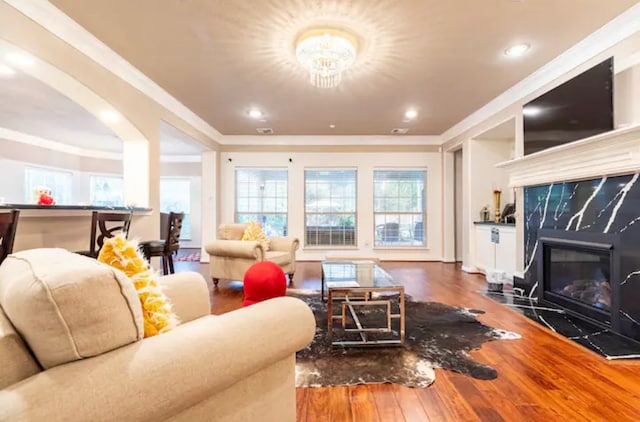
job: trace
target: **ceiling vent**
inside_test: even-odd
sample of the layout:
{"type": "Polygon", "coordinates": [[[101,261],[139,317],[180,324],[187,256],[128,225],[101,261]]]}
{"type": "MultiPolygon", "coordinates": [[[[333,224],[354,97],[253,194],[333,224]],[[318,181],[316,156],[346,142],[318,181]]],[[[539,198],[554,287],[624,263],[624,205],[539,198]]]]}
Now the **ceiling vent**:
{"type": "Polygon", "coordinates": [[[407,133],[409,129],[407,128],[395,128],[391,130],[392,135],[393,134],[405,134],[407,133]]]}
{"type": "Polygon", "coordinates": [[[273,132],[275,131],[271,128],[256,128],[256,130],[259,134],[268,135],[275,133],[273,132]]]}

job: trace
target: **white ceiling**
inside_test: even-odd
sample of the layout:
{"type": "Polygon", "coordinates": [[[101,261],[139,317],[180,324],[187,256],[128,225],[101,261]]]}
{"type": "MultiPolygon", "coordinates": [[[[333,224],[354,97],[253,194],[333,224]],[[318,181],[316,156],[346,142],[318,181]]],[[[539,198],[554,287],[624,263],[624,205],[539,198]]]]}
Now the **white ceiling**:
{"type": "Polygon", "coordinates": [[[15,75],[8,77],[0,77],[0,126],[5,128],[50,140],[89,150],[111,152],[122,152],[122,141],[104,124],[97,118],[82,107],[48,85],[25,73],[17,71],[15,75]]]}
{"type": "MultiPolygon", "coordinates": [[[[87,150],[92,151],[121,153],[123,149],[122,142],[109,127],[82,107],[61,93],[35,78],[18,70],[11,76],[0,76],[0,127],[87,150]]],[[[165,122],[161,122],[160,135],[160,155],[199,155],[206,148],[189,136],[165,122]]]]}
{"type": "Polygon", "coordinates": [[[243,0],[225,1],[195,0],[91,0],[50,0],[58,7],[225,135],[255,134],[255,127],[272,127],[279,135],[387,135],[392,128],[407,126],[413,135],[438,135],[634,4],[633,0],[522,0],[379,0],[243,0]],[[293,42],[302,30],[320,25],[347,28],[360,38],[362,49],[355,67],[346,74],[342,85],[337,90],[321,91],[309,85],[306,75],[293,58],[293,42]],[[519,41],[532,44],[531,53],[518,60],[509,59],[502,54],[505,48],[519,41]],[[256,122],[247,118],[246,113],[251,106],[263,108],[267,122],[256,122]],[[414,122],[403,123],[403,111],[410,106],[417,108],[420,114],[414,122]]]}

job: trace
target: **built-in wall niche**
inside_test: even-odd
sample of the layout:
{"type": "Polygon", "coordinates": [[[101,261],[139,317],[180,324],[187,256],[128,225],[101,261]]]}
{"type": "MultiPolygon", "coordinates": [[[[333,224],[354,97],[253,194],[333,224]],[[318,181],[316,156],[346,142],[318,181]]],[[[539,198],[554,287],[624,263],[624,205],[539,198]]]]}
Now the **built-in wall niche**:
{"type": "Polygon", "coordinates": [[[509,188],[508,174],[504,170],[494,167],[498,163],[515,159],[515,133],[516,129],[515,118],[512,118],[474,137],[470,142],[470,151],[469,159],[471,204],[472,221],[481,221],[481,211],[486,205],[489,209],[491,221],[496,213],[493,194],[494,190],[500,190],[500,207],[497,211],[501,214],[506,204],[515,202],[515,192],[509,188]]]}

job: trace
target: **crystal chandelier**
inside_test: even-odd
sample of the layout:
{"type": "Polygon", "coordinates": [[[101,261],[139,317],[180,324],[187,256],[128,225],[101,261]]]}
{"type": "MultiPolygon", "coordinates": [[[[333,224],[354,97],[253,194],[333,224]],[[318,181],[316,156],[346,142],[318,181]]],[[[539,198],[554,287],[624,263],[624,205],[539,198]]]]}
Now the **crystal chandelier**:
{"type": "Polygon", "coordinates": [[[300,64],[309,72],[311,84],[321,88],[335,88],[341,81],[342,73],[354,63],[356,58],[356,38],[346,32],[334,29],[315,29],[305,33],[296,41],[296,57],[300,64]]]}

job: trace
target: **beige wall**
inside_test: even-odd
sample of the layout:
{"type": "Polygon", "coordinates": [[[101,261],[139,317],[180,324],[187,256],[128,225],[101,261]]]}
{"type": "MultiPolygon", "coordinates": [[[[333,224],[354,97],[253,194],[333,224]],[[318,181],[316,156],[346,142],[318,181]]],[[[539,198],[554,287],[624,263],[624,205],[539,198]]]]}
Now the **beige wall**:
{"type": "MultiPolygon", "coordinates": [[[[358,148],[361,152],[294,152],[284,153],[246,152],[226,152],[221,154],[221,222],[232,222],[234,218],[234,173],[236,167],[286,167],[289,173],[288,200],[288,222],[290,235],[297,237],[303,242],[304,236],[304,168],[357,168],[357,249],[362,253],[380,257],[387,260],[442,260],[442,186],[441,155],[438,151],[426,152],[417,147],[414,152],[367,152],[367,148],[358,148]],[[425,168],[427,172],[427,248],[418,248],[374,249],[373,188],[373,168],[425,168]]],[[[328,249],[308,248],[301,246],[298,256],[303,260],[318,260],[324,257],[328,249]]]]}

